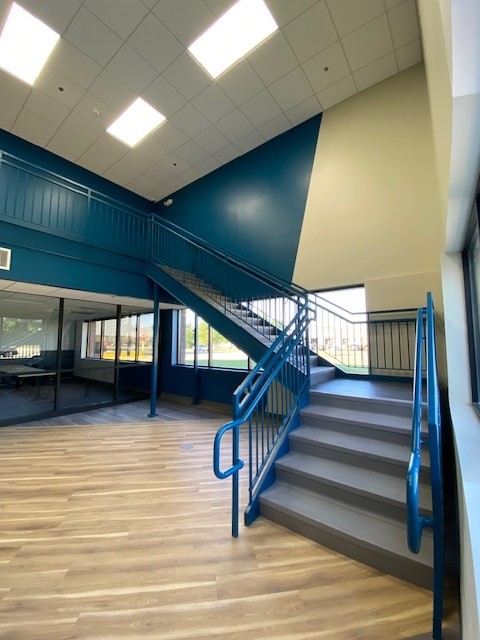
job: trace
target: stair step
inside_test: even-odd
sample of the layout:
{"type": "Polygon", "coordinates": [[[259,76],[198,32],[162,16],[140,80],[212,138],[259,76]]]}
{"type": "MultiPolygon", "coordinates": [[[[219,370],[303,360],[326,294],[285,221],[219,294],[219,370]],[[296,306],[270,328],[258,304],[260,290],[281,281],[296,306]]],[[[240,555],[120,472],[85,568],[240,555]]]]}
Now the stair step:
{"type": "MultiPolygon", "coordinates": [[[[361,411],[350,409],[325,406],[317,404],[311,404],[302,411],[302,424],[319,428],[326,428],[392,441],[410,444],[412,421],[411,417],[386,414],[367,410],[361,411]]],[[[422,432],[426,435],[428,431],[428,424],[422,423],[422,432]]]]}
{"type": "MultiPolygon", "coordinates": [[[[310,399],[311,405],[315,405],[319,404],[324,407],[334,407],[348,409],[354,411],[362,411],[377,412],[383,414],[402,416],[411,418],[413,410],[413,404],[409,394],[410,390],[408,386],[401,384],[404,389],[403,395],[407,398],[395,398],[392,390],[392,397],[385,396],[357,395],[353,393],[342,393],[329,391],[329,389],[335,388],[339,381],[337,378],[336,380],[325,384],[320,384],[310,392],[310,399]]],[[[423,410],[426,411],[426,404],[423,402],[423,410]]],[[[354,389],[354,381],[351,388],[354,389]]]]}
{"type": "MultiPolygon", "coordinates": [[[[370,504],[379,503],[376,509],[384,509],[385,505],[390,505],[399,511],[399,516],[404,518],[405,506],[405,477],[394,476],[369,469],[353,466],[342,462],[324,459],[296,452],[292,452],[279,459],[276,463],[277,478],[282,481],[288,480],[291,484],[308,489],[315,489],[320,492],[325,492],[325,486],[332,487],[342,492],[350,492],[353,502],[360,496],[368,500],[370,504]]],[[[421,483],[419,487],[421,512],[427,516],[431,516],[431,494],[429,486],[421,483]]]]}
{"type": "Polygon", "coordinates": [[[310,365],[310,384],[313,385],[335,377],[335,368],[327,366],[314,366],[310,365]]]}
{"type": "MultiPolygon", "coordinates": [[[[301,424],[300,428],[294,430],[289,437],[292,450],[322,457],[328,452],[336,454],[335,459],[348,454],[347,460],[357,466],[365,466],[361,458],[368,458],[370,466],[376,462],[385,463],[403,473],[407,468],[410,455],[410,447],[406,444],[400,444],[328,429],[321,429],[301,424]]],[[[422,453],[422,467],[424,471],[429,469],[429,461],[428,450],[422,453]]]]}
{"type": "Polygon", "coordinates": [[[412,556],[407,547],[405,526],[396,521],[365,510],[357,509],[315,494],[309,491],[290,486],[278,481],[274,486],[265,491],[260,498],[260,513],[273,521],[343,554],[424,587],[431,588],[432,564],[432,538],[429,532],[424,532],[422,548],[418,555],[412,556]]]}

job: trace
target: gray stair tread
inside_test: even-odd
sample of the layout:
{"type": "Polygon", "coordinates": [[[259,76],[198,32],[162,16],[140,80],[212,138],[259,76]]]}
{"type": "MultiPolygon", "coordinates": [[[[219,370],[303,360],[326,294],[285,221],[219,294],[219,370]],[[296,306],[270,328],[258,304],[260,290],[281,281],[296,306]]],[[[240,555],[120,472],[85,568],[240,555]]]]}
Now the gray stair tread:
{"type": "MultiPolygon", "coordinates": [[[[337,461],[333,461],[295,452],[291,452],[275,462],[277,468],[295,475],[300,475],[317,481],[326,483],[358,494],[371,496],[381,501],[405,507],[405,478],[388,475],[373,470],[355,467],[337,461]]],[[[421,483],[419,487],[420,495],[420,506],[427,513],[431,514],[431,493],[429,487],[421,483]]]]}
{"type": "MultiPolygon", "coordinates": [[[[300,426],[289,435],[291,441],[298,441],[344,451],[358,456],[362,456],[389,461],[394,463],[407,465],[410,457],[410,446],[383,441],[324,428],[305,426],[300,426]]],[[[429,467],[429,461],[428,450],[422,456],[422,467],[429,467]]]]}
{"type": "Polygon", "coordinates": [[[407,548],[405,525],[389,518],[383,517],[371,512],[353,508],[317,495],[306,490],[296,488],[278,481],[276,484],[260,495],[260,502],[291,516],[318,527],[332,532],[353,542],[384,554],[415,561],[427,567],[432,567],[432,537],[430,531],[424,531],[420,554],[414,555],[407,548]]]}
{"type": "MultiPolygon", "coordinates": [[[[369,411],[368,410],[362,411],[340,407],[334,407],[324,406],[320,404],[311,404],[301,411],[302,415],[317,418],[324,418],[330,421],[343,423],[346,422],[372,428],[386,429],[408,435],[411,433],[412,419],[405,416],[399,416],[369,411]]],[[[428,427],[424,424],[421,431],[427,431],[428,427]]]]}

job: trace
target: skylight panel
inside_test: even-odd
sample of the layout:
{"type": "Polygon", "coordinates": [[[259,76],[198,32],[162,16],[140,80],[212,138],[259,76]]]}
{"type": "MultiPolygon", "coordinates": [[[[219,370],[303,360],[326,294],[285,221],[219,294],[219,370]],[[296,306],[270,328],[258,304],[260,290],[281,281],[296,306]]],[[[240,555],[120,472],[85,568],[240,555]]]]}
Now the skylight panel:
{"type": "Polygon", "coordinates": [[[15,3],[13,2],[0,37],[0,67],[9,73],[29,84],[33,84],[60,37],[57,33],[37,18],[15,3]]]}
{"type": "Polygon", "coordinates": [[[189,51],[214,79],[257,46],[279,28],[263,0],[239,0],[202,35],[189,47],[189,51]]]}
{"type": "Polygon", "coordinates": [[[126,144],[132,147],[137,144],[164,121],[165,117],[157,111],[141,98],[137,98],[133,104],[122,114],[119,117],[106,131],[126,144]]]}

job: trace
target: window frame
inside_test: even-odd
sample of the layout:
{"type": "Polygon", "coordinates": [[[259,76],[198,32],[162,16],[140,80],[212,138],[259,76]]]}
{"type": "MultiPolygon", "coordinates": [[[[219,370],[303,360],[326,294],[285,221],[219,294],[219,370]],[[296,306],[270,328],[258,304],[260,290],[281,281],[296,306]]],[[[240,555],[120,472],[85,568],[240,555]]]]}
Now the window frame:
{"type": "MultiPolygon", "coordinates": [[[[253,369],[255,365],[252,359],[246,353],[247,364],[247,368],[241,367],[223,366],[211,365],[214,358],[214,350],[212,340],[212,332],[214,331],[223,337],[225,337],[190,308],[175,310],[175,323],[174,321],[175,330],[172,336],[172,364],[178,366],[191,368],[195,368],[195,354],[197,357],[197,367],[203,369],[247,372],[253,369]],[[186,362],[186,358],[181,352],[183,345],[186,350],[186,340],[182,333],[181,326],[186,326],[186,322],[184,323],[180,320],[182,312],[190,311],[193,315],[194,319],[194,324],[198,325],[198,321],[203,321],[207,326],[207,364],[198,362],[199,346],[199,339],[198,332],[194,331],[193,342],[193,349],[194,359],[192,363],[186,362]]],[[[226,337],[226,341],[231,342],[226,337]]]]}
{"type": "MultiPolygon", "coordinates": [[[[103,360],[113,362],[116,360],[116,356],[117,346],[116,341],[113,349],[115,353],[114,359],[105,357],[105,351],[112,349],[106,349],[104,344],[105,328],[105,323],[111,321],[117,322],[117,317],[108,316],[110,317],[98,318],[84,321],[83,324],[86,328],[86,340],[85,351],[81,358],[92,360],[103,360]],[[97,322],[100,322],[100,355],[90,355],[96,348],[94,343],[92,352],[91,338],[95,339],[96,334],[95,329],[97,322]]],[[[135,342],[133,351],[135,357],[126,359],[119,358],[119,363],[127,363],[152,364],[153,360],[153,352],[151,361],[140,357],[140,342],[141,338],[140,333],[140,320],[141,316],[151,315],[153,312],[144,312],[142,313],[134,313],[122,314],[120,318],[121,321],[126,318],[130,318],[134,327],[135,342]]],[[[116,327],[116,338],[118,327],[116,327]]]]}
{"type": "Polygon", "coordinates": [[[480,289],[480,263],[476,272],[473,253],[475,245],[480,249],[480,193],[474,201],[466,233],[464,247],[462,254],[467,322],[467,328],[471,383],[472,403],[475,410],[480,416],[480,300],[477,293],[480,289]]]}

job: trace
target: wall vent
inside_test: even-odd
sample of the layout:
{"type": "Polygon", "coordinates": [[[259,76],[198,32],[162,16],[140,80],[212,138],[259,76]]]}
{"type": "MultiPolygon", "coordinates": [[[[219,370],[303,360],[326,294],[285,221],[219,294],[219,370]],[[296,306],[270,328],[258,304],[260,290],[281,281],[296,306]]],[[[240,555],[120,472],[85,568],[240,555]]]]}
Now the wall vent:
{"type": "Polygon", "coordinates": [[[10,270],[11,260],[11,249],[5,248],[0,247],[0,269],[5,270],[10,270]]]}

